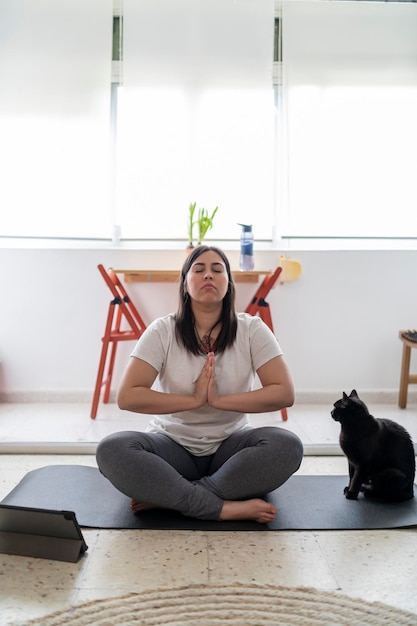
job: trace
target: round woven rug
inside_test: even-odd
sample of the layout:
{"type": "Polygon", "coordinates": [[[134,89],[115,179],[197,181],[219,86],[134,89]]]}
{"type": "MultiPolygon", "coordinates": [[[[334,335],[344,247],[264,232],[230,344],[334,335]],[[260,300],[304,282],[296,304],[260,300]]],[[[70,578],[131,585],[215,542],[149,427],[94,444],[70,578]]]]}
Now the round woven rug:
{"type": "Polygon", "coordinates": [[[417,616],[380,603],[369,603],[336,593],[326,592],[311,588],[299,588],[236,584],[225,586],[202,585],[130,594],[78,605],[29,622],[26,626],[129,626],[133,625],[150,626],[263,626],[281,625],[286,626],[333,626],[337,625],[374,626],[417,626],[417,616]]]}

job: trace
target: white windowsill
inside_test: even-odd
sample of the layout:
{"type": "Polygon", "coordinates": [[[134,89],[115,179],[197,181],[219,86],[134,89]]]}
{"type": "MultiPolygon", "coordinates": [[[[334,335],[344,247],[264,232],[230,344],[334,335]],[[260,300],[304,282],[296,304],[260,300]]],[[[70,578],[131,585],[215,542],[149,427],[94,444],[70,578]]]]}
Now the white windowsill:
{"type": "MultiPolygon", "coordinates": [[[[121,240],[117,245],[109,239],[76,239],[42,238],[10,238],[2,237],[0,241],[0,249],[23,249],[28,250],[32,249],[103,250],[126,250],[173,251],[184,250],[188,243],[184,240],[121,240]]],[[[282,238],[275,243],[271,241],[254,241],[255,251],[263,252],[311,251],[329,251],[344,250],[348,251],[383,250],[417,250],[417,238],[384,239],[380,238],[371,239],[337,238],[282,238]]],[[[217,246],[228,252],[239,250],[240,245],[238,240],[212,240],[208,239],[204,243],[217,246]]]]}

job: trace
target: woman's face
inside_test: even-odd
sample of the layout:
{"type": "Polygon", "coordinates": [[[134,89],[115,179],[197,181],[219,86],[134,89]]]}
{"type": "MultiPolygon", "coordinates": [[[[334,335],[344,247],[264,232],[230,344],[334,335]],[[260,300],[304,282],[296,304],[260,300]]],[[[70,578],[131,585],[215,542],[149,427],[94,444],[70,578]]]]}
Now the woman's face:
{"type": "Polygon", "coordinates": [[[224,262],[219,254],[211,250],[201,254],[192,264],[186,276],[185,283],[185,289],[188,293],[192,301],[209,304],[222,302],[227,292],[229,282],[227,270],[224,262]]]}

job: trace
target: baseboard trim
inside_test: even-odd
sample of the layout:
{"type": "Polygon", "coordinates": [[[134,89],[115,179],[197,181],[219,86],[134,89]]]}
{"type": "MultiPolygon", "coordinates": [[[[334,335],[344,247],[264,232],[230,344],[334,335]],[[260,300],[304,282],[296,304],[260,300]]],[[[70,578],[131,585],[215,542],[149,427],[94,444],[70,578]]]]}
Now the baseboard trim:
{"type": "MultiPolygon", "coordinates": [[[[79,404],[92,403],[93,391],[71,390],[13,390],[11,391],[4,391],[0,392],[0,403],[74,403],[79,404]]],[[[116,392],[110,394],[110,402],[115,402],[116,392]]]]}
{"type": "MultiPolygon", "coordinates": [[[[0,455],[4,454],[11,455],[15,454],[24,455],[95,455],[98,444],[93,442],[10,442],[6,443],[0,443],[0,455]]],[[[304,444],[304,456],[343,456],[340,447],[335,444],[304,444]]]]}
{"type": "MultiPolygon", "coordinates": [[[[352,390],[348,388],[344,390],[335,390],[331,391],[323,390],[296,390],[296,404],[320,404],[333,405],[335,401],[342,397],[343,391],[349,394],[352,390]]],[[[398,403],[398,389],[362,389],[358,387],[357,391],[362,400],[368,404],[383,404],[394,405],[398,403]]],[[[411,389],[408,394],[408,403],[417,403],[417,391],[411,389]]]]}
{"type": "Polygon", "coordinates": [[[0,455],[3,454],[11,455],[15,454],[24,455],[95,455],[98,443],[89,442],[8,442],[0,443],[0,455]]]}
{"type": "MultiPolygon", "coordinates": [[[[92,403],[92,391],[86,390],[15,390],[13,391],[4,391],[0,392],[0,403],[92,403]]],[[[296,404],[322,404],[331,405],[342,396],[342,390],[314,390],[302,389],[296,391],[296,404]]],[[[397,404],[398,400],[398,389],[362,389],[358,387],[357,390],[359,395],[365,402],[375,404],[397,404]]],[[[410,389],[408,395],[408,403],[417,403],[417,391],[410,389]]],[[[114,404],[116,397],[116,391],[111,392],[109,402],[114,404]]],[[[346,393],[350,393],[351,389],[345,389],[346,393]]]]}

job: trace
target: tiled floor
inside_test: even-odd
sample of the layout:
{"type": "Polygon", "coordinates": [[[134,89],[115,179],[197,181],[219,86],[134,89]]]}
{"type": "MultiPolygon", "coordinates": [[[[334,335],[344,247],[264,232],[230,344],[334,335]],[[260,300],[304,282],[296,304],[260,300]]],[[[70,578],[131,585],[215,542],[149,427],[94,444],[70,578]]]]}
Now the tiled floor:
{"type": "MultiPolygon", "coordinates": [[[[380,601],[417,613],[417,530],[407,529],[388,531],[286,531],[262,533],[238,532],[130,531],[82,530],[90,549],[76,564],[0,554],[0,626],[16,626],[33,617],[41,616],[74,603],[140,590],[197,583],[250,582],[297,586],[309,586],[335,591],[372,601],[380,601]]],[[[82,404],[1,404],[0,410],[0,501],[29,470],[49,464],[79,464],[95,466],[94,444],[109,432],[128,428],[143,428],[147,418],[123,414],[112,405],[102,407],[95,422],[89,419],[89,406],[82,404]]],[[[274,423],[293,430],[303,439],[306,453],[299,474],[346,474],[346,460],[340,453],[337,442],[339,427],[330,418],[328,406],[298,405],[290,410],[288,423],[282,424],[278,415],[262,415],[253,419],[256,424],[274,423]]],[[[374,415],[394,419],[406,426],[413,438],[417,442],[417,406],[411,406],[402,412],[393,405],[370,406],[374,415]]]]}

